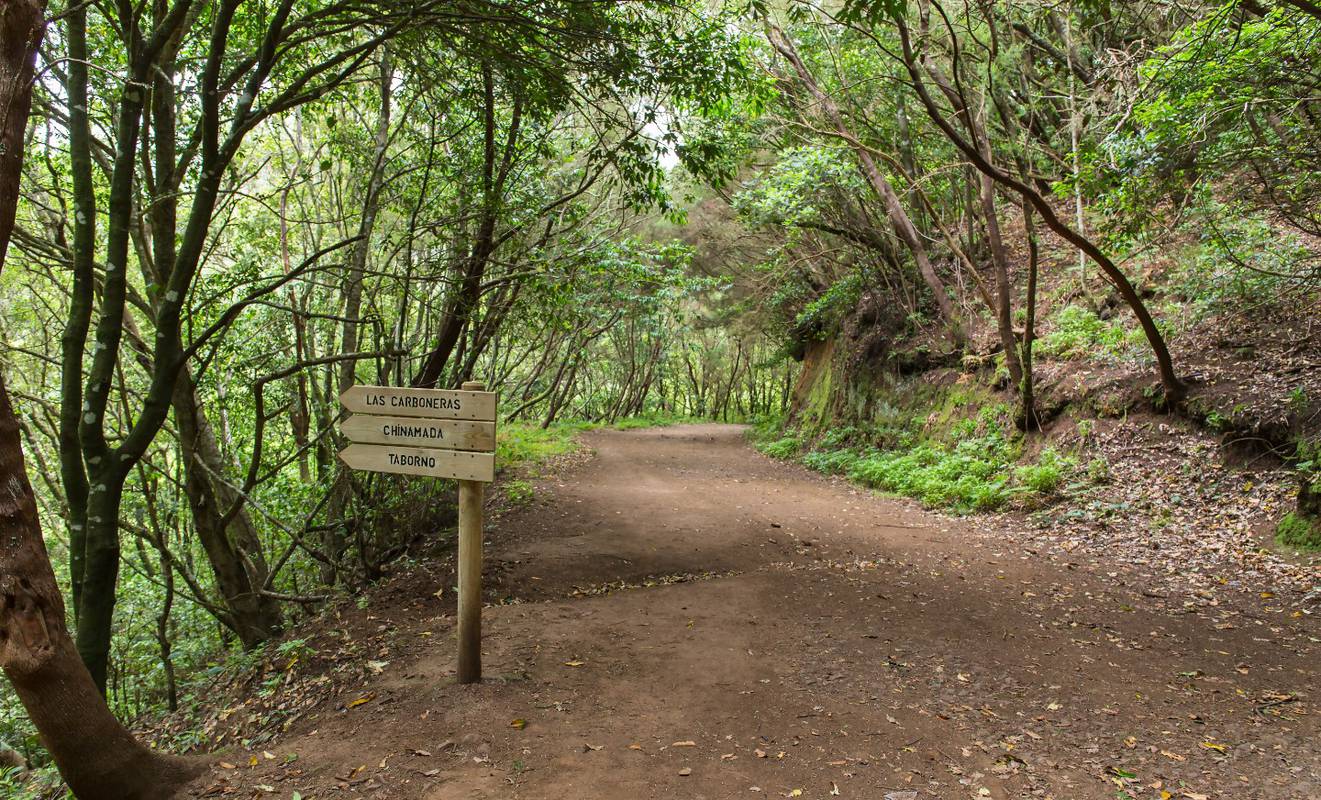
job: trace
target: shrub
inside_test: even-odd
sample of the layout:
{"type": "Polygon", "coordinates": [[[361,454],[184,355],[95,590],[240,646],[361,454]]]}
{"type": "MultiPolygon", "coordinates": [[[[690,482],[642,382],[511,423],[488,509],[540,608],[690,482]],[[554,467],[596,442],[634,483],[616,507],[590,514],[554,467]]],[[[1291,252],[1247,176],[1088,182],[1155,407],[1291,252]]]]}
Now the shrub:
{"type": "Polygon", "coordinates": [[[1063,481],[1066,469],[1070,463],[1052,448],[1047,448],[1041,453],[1037,464],[1020,467],[1016,470],[1016,478],[1018,483],[1025,488],[1040,495],[1046,496],[1055,493],[1063,481]]]}
{"type": "Polygon", "coordinates": [[[792,458],[799,451],[800,443],[796,436],[790,435],[771,442],[759,445],[760,451],[773,458],[782,459],[792,458]]]}
{"type": "Polygon", "coordinates": [[[1058,312],[1053,319],[1054,328],[1037,340],[1036,352],[1043,357],[1050,357],[1063,359],[1091,357],[1099,353],[1114,356],[1121,356],[1143,345],[1142,331],[1136,326],[1127,326],[1115,320],[1103,320],[1092,310],[1071,304],[1058,312]]]}
{"type": "Polygon", "coordinates": [[[960,511],[993,510],[1002,506],[1009,499],[1007,445],[999,434],[977,439],[965,439],[950,449],[926,442],[906,451],[875,451],[857,459],[848,473],[850,478],[871,487],[915,497],[932,506],[948,506],[960,511]]]}
{"type": "Polygon", "coordinates": [[[803,456],[803,463],[812,470],[826,474],[847,474],[853,469],[859,458],[858,454],[850,450],[815,450],[803,456]]]}

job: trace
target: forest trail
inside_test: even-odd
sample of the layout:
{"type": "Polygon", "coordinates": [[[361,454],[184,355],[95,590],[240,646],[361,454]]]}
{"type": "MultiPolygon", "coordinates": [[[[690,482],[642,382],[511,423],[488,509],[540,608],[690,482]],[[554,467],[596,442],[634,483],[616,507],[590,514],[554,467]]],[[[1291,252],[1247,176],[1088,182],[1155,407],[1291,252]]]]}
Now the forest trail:
{"type": "Polygon", "coordinates": [[[1011,535],[995,536],[764,457],[747,446],[737,426],[696,425],[585,435],[595,454],[539,487],[535,499],[497,518],[487,539],[487,599],[507,601],[485,609],[485,684],[455,685],[450,590],[438,604],[425,589],[368,613],[379,631],[379,674],[298,720],[288,732],[230,767],[217,767],[197,785],[197,793],[310,798],[728,798],[732,797],[881,798],[1313,798],[1321,796],[1321,717],[1311,697],[1317,682],[1316,625],[1310,616],[1282,621],[1256,609],[1225,622],[1144,587],[1143,573],[1123,563],[1059,562],[1025,550],[1011,535]]]}

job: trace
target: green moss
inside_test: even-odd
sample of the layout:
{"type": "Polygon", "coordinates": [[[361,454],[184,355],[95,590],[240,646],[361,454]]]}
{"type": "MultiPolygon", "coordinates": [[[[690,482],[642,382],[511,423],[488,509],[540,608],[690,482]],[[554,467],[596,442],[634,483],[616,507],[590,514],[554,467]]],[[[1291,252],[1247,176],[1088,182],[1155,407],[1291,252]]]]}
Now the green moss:
{"type": "Polygon", "coordinates": [[[801,412],[800,417],[804,425],[813,429],[817,429],[824,425],[831,417],[830,411],[832,402],[834,378],[834,364],[826,364],[820,371],[820,375],[811,388],[807,399],[801,412]]]}
{"type": "Polygon", "coordinates": [[[1278,542],[1283,545],[1307,551],[1321,551],[1321,519],[1310,518],[1299,513],[1290,513],[1283,518],[1277,527],[1276,536],[1278,542]]]}

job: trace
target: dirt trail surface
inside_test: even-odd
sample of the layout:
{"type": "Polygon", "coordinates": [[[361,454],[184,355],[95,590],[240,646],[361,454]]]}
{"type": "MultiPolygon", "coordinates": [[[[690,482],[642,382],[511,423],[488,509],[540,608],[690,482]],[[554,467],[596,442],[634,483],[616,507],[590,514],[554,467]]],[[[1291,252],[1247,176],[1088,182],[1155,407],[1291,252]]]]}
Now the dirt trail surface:
{"type": "Polygon", "coordinates": [[[1312,699],[1317,675],[1315,618],[1249,596],[1233,619],[1149,589],[1140,569],[1117,563],[1055,560],[998,537],[763,457],[747,446],[737,426],[701,425],[587,435],[595,455],[539,486],[534,500],[499,517],[488,537],[483,685],[454,684],[453,607],[446,576],[402,579],[365,617],[377,632],[360,649],[380,656],[360,681],[310,710],[274,739],[231,758],[197,785],[198,795],[405,798],[853,798],[905,800],[932,798],[1321,798],[1321,720],[1312,699]]]}

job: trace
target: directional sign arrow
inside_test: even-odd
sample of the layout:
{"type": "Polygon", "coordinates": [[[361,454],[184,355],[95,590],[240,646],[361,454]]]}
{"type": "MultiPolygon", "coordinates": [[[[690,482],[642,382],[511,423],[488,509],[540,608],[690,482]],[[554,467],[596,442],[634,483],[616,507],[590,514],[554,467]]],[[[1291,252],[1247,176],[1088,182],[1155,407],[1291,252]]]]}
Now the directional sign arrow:
{"type": "Polygon", "coordinates": [[[426,447],[490,452],[496,448],[495,423],[454,420],[437,420],[402,417],[353,414],[341,424],[341,432],[353,442],[363,443],[426,447]]]}
{"type": "Polygon", "coordinates": [[[349,412],[419,418],[494,421],[496,416],[496,392],[420,389],[354,385],[340,395],[340,402],[349,412]]]}
{"type": "Polygon", "coordinates": [[[442,449],[360,444],[353,444],[338,453],[340,458],[352,469],[488,482],[494,480],[494,454],[442,449]]]}

